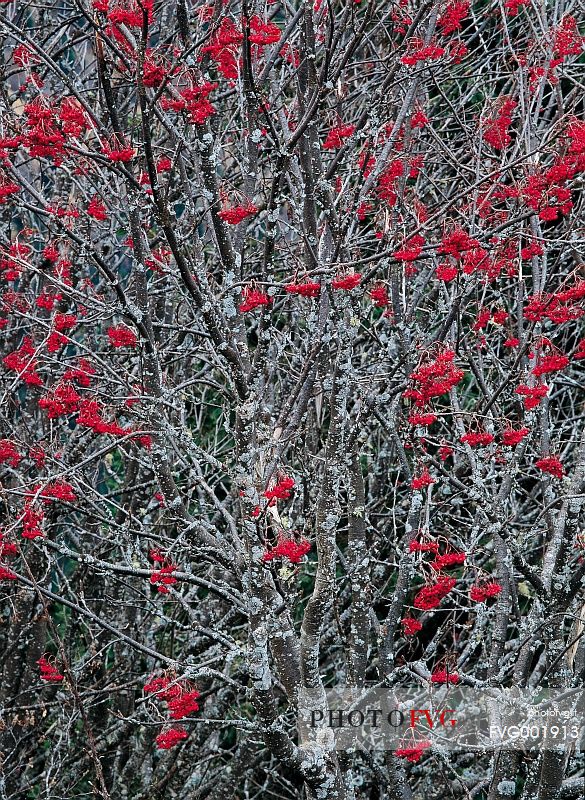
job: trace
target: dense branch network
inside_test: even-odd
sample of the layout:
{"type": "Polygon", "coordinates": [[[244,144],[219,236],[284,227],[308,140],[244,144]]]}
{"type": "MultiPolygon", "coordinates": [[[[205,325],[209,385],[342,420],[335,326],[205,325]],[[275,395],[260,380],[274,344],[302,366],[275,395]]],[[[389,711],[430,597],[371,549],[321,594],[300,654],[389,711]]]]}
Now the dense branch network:
{"type": "Polygon", "coordinates": [[[339,754],[300,743],[295,722],[299,690],[345,685],[582,686],[585,673],[583,511],[585,476],[582,370],[585,348],[583,49],[578,2],[533,0],[245,2],[62,0],[40,4],[0,0],[2,75],[0,138],[0,392],[1,798],[354,798],[577,798],[583,760],[555,761],[555,755],[436,753],[414,738],[392,752],[339,754]]]}

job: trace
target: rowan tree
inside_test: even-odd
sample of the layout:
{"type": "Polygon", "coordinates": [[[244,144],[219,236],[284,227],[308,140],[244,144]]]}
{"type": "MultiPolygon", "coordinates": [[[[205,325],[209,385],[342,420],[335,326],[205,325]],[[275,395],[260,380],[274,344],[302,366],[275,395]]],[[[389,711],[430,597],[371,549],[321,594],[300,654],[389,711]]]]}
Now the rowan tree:
{"type": "Polygon", "coordinates": [[[583,183],[585,167],[582,6],[572,0],[398,0],[217,0],[209,6],[195,0],[1,0],[0,243],[1,414],[0,418],[1,798],[208,798],[455,798],[549,800],[581,796],[583,756],[556,751],[450,753],[409,741],[393,751],[342,753],[300,741],[295,728],[300,688],[458,684],[472,686],[581,688],[585,675],[583,502],[585,498],[583,183]]]}

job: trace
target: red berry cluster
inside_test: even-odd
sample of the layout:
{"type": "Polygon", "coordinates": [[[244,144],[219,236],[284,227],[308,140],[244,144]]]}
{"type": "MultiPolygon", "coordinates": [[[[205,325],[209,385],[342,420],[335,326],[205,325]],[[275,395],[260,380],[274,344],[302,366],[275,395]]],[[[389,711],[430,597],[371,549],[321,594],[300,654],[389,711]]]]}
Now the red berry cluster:
{"type": "Polygon", "coordinates": [[[277,545],[264,553],[262,557],[262,562],[268,562],[278,558],[283,558],[294,564],[299,564],[304,556],[310,551],[311,547],[310,542],[303,537],[298,541],[281,533],[277,545]]]}
{"type": "Polygon", "coordinates": [[[432,683],[441,684],[458,684],[460,679],[458,672],[450,672],[444,668],[440,668],[433,671],[430,679],[432,683]]]}
{"type": "MultiPolygon", "coordinates": [[[[198,701],[200,693],[187,681],[174,679],[173,676],[164,675],[157,677],[152,677],[144,687],[145,693],[151,694],[158,700],[166,703],[170,720],[181,720],[200,709],[198,701]]],[[[157,749],[168,749],[174,746],[187,737],[187,733],[182,726],[173,725],[160,733],[156,739],[157,749]]]]}
{"type": "Polygon", "coordinates": [[[219,212],[218,216],[228,224],[233,225],[237,224],[249,217],[255,215],[258,211],[257,207],[250,203],[226,208],[219,212]]]}
{"type": "Polygon", "coordinates": [[[62,675],[54,664],[53,664],[46,655],[40,657],[37,662],[40,669],[40,679],[49,682],[57,683],[64,681],[64,675],[62,675]]]}
{"type": "Polygon", "coordinates": [[[535,466],[540,470],[551,475],[557,479],[561,479],[565,473],[563,464],[557,456],[549,456],[548,457],[544,457],[536,461],[535,466]]]}
{"type": "Polygon", "coordinates": [[[172,574],[178,570],[178,565],[169,561],[165,555],[156,549],[151,549],[149,555],[153,563],[161,565],[159,569],[154,570],[150,578],[150,583],[157,588],[157,591],[162,594],[169,594],[169,587],[176,584],[179,580],[172,574]]]}
{"type": "Polygon", "coordinates": [[[428,740],[421,740],[412,746],[398,748],[394,751],[394,755],[404,759],[411,763],[415,763],[419,761],[423,755],[426,749],[427,749],[431,746],[431,742],[428,740]]]}
{"type": "Polygon", "coordinates": [[[456,584],[456,580],[447,576],[440,576],[435,582],[420,589],[413,601],[415,607],[424,610],[431,610],[438,607],[441,602],[452,590],[456,584]]]}
{"type": "Polygon", "coordinates": [[[410,379],[414,386],[404,392],[403,397],[407,399],[412,399],[417,407],[423,407],[432,399],[446,394],[464,378],[464,371],[454,365],[455,351],[448,349],[443,349],[433,358],[426,358],[411,375],[410,379]]]}
{"type": "Polygon", "coordinates": [[[243,293],[243,301],[239,307],[240,312],[246,313],[260,307],[267,307],[272,303],[272,299],[267,294],[261,290],[250,287],[245,287],[243,293]]]}
{"type": "Polygon", "coordinates": [[[475,602],[485,602],[489,599],[494,597],[501,593],[503,587],[498,582],[493,581],[474,585],[470,590],[469,595],[470,599],[475,602]]]}

